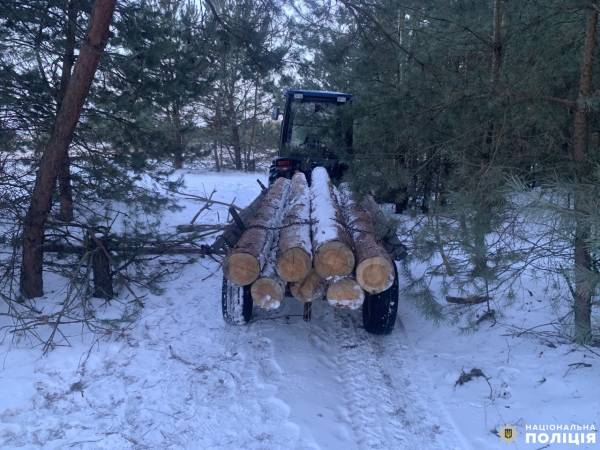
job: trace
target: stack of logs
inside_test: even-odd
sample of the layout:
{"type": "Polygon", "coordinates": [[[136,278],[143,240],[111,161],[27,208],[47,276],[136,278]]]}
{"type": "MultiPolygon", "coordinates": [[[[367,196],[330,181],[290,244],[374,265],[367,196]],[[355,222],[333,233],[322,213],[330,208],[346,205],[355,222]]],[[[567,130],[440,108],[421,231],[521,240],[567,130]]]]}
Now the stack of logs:
{"type": "Polygon", "coordinates": [[[392,260],[377,238],[372,216],[363,205],[355,201],[347,187],[342,186],[339,190],[332,184],[325,168],[317,167],[312,171],[310,188],[303,173],[297,172],[291,179],[279,178],[262,196],[259,204],[236,245],[227,257],[224,264],[224,272],[229,281],[240,286],[250,285],[254,305],[267,309],[277,308],[283,300],[288,283],[291,294],[302,303],[310,303],[325,296],[331,304],[356,308],[362,305],[365,293],[376,294],[387,290],[394,281],[394,269],[392,260]]]}

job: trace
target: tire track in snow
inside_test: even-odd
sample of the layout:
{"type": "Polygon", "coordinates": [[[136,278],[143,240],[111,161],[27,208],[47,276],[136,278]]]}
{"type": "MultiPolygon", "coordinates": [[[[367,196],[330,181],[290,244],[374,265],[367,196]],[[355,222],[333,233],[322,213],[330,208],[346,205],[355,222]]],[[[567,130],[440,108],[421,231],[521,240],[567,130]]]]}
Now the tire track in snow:
{"type": "Polygon", "coordinates": [[[442,431],[449,429],[427,403],[427,395],[423,395],[424,386],[417,386],[415,376],[406,366],[402,358],[413,357],[408,347],[397,344],[400,335],[397,331],[390,336],[375,336],[367,334],[359,325],[360,321],[355,312],[333,309],[333,320],[328,320],[314,327],[311,340],[316,348],[333,352],[332,358],[346,402],[347,416],[355,435],[357,446],[362,449],[426,449],[437,450],[460,449],[453,436],[448,436],[442,431]]]}
{"type": "Polygon", "coordinates": [[[394,385],[404,385],[403,395],[396,393],[399,399],[409,406],[418,404],[418,409],[429,425],[424,430],[426,435],[431,435],[432,430],[437,444],[431,448],[441,448],[445,450],[468,450],[473,449],[458,428],[433,387],[433,383],[429,374],[419,362],[419,357],[402,324],[399,320],[396,325],[396,333],[382,339],[375,336],[368,335],[372,342],[378,354],[386,356],[381,360],[385,371],[389,374],[392,379],[400,378],[405,381],[398,380],[392,381],[394,385]],[[394,370],[399,365],[404,365],[405,369],[399,373],[394,370]]]}

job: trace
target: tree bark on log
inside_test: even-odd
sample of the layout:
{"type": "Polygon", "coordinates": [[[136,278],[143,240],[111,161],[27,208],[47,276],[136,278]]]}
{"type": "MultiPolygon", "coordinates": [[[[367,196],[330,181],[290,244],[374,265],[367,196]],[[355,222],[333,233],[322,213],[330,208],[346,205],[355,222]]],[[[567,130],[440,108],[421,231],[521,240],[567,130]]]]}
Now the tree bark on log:
{"type": "Polygon", "coordinates": [[[395,277],[393,263],[386,250],[377,239],[372,217],[352,197],[352,193],[347,185],[342,185],[340,189],[340,199],[348,230],[353,238],[356,260],[356,280],[365,291],[371,294],[377,294],[386,290],[392,285],[395,277]]]}
{"type": "Polygon", "coordinates": [[[327,284],[325,280],[313,269],[311,269],[305,278],[301,281],[290,284],[290,290],[293,296],[302,303],[306,303],[316,301],[324,297],[327,284]]]}
{"type": "Polygon", "coordinates": [[[393,260],[399,261],[406,257],[407,252],[405,247],[401,242],[397,235],[397,223],[390,217],[384,213],[371,195],[367,195],[360,203],[363,208],[368,212],[373,219],[376,235],[393,260]]]}
{"type": "Polygon", "coordinates": [[[259,278],[251,285],[251,294],[254,305],[264,309],[275,309],[279,307],[285,295],[285,284],[278,275],[275,268],[275,261],[278,245],[277,239],[274,238],[271,250],[268,258],[259,278]]]}
{"type": "Polygon", "coordinates": [[[364,300],[364,291],[355,279],[351,277],[345,277],[330,281],[327,289],[326,298],[329,303],[334,306],[338,306],[347,307],[351,309],[356,309],[360,307],[364,300]]]}
{"type": "Polygon", "coordinates": [[[232,283],[243,286],[253,283],[259,276],[267,261],[276,229],[280,226],[289,190],[289,179],[279,178],[267,191],[258,208],[256,214],[250,221],[247,228],[243,233],[236,246],[226,258],[224,266],[224,272],[226,276],[232,283]]]}
{"type": "Polygon", "coordinates": [[[24,221],[22,265],[20,279],[21,293],[28,298],[43,296],[43,231],[51,206],[51,199],[53,188],[68,147],[72,141],[74,131],[79,119],[81,111],[109,36],[109,27],[117,0],[96,0],[92,9],[90,23],[85,41],[83,43],[59,110],[48,142],[43,153],[32,194],[29,208],[24,221]]]}
{"type": "Polygon", "coordinates": [[[311,200],[311,208],[313,252],[314,268],[321,277],[328,279],[332,277],[349,275],[354,269],[355,259],[352,249],[351,240],[344,226],[343,218],[333,190],[333,186],[326,170],[322,167],[317,167],[312,171],[311,200]]]}
{"type": "Polygon", "coordinates": [[[279,241],[279,250],[277,256],[277,272],[285,282],[299,282],[305,278],[311,269],[312,263],[312,250],[310,238],[310,192],[305,176],[302,172],[298,172],[292,177],[289,200],[289,206],[283,221],[279,241]]]}
{"type": "Polygon", "coordinates": [[[249,206],[237,213],[243,224],[243,228],[242,229],[234,219],[226,226],[223,232],[215,241],[211,246],[211,250],[215,253],[219,253],[223,251],[227,248],[231,249],[231,248],[235,247],[247,225],[256,214],[258,209],[260,206],[267,191],[262,191],[253,201],[249,206]]]}

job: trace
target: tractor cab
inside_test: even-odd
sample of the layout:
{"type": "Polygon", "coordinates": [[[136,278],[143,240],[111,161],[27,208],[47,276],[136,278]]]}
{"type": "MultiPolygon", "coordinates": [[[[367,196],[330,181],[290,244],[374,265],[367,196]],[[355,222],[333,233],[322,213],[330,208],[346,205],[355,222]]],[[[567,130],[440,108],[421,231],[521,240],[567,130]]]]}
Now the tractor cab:
{"type": "MultiPolygon", "coordinates": [[[[291,178],[294,172],[303,171],[310,183],[310,172],[316,165],[325,167],[334,181],[340,179],[348,166],[339,160],[350,158],[352,153],[352,113],[349,105],[352,98],[351,94],[338,92],[292,89],[284,90],[285,103],[279,141],[278,156],[273,162],[270,168],[269,180],[270,184],[279,177],[291,178]]],[[[274,107],[272,118],[276,121],[280,115],[280,107],[274,107]]]]}

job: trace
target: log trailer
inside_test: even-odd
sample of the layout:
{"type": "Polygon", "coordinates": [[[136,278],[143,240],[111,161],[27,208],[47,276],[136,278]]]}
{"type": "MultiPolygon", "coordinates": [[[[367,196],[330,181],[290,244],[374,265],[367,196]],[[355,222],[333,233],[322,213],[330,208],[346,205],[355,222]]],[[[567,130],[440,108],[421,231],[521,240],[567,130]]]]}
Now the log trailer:
{"type": "MultiPolygon", "coordinates": [[[[339,156],[352,157],[352,139],[351,94],[335,92],[291,89],[284,92],[285,100],[278,153],[269,170],[269,186],[245,209],[238,213],[230,209],[233,219],[213,246],[225,248],[227,255],[223,264],[222,309],[224,319],[230,324],[245,324],[251,320],[254,308],[276,309],[286,297],[292,297],[304,304],[304,319],[310,320],[312,303],[325,298],[331,305],[353,308],[362,307],[363,324],[367,332],[386,335],[392,331],[396,320],[399,292],[397,271],[394,261],[404,257],[406,248],[398,241],[395,224],[381,210],[370,195],[359,201],[355,200],[347,186],[339,183],[347,166],[339,161],[339,156]]],[[[280,118],[279,108],[274,108],[273,119],[280,118]]]]}

